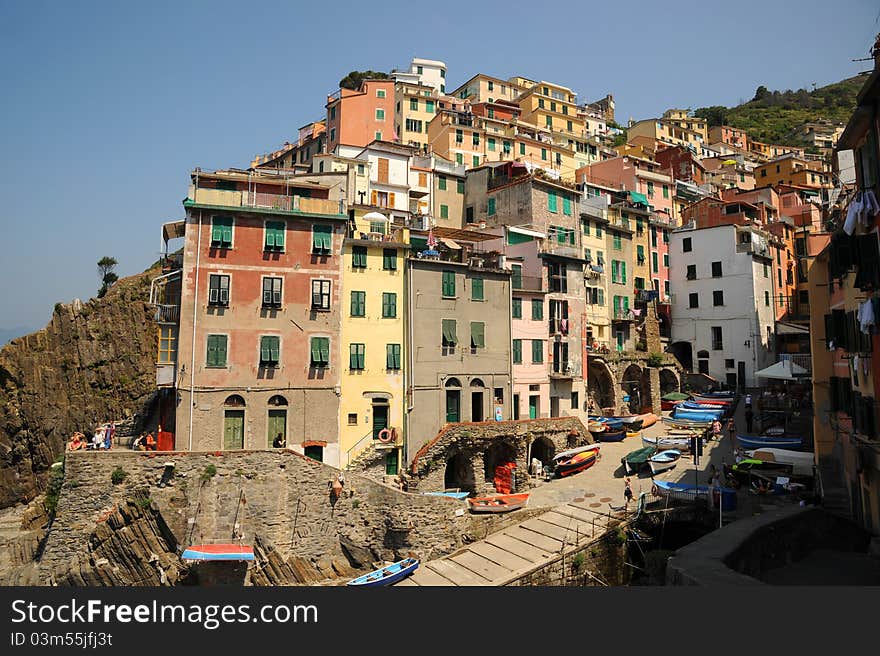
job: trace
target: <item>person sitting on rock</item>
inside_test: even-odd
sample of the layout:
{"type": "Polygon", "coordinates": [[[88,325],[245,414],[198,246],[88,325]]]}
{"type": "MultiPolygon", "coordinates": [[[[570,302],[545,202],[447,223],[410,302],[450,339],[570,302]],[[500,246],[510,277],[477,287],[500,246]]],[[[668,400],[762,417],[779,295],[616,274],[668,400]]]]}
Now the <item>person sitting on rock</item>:
{"type": "Polygon", "coordinates": [[[145,443],[146,447],[146,450],[153,451],[157,451],[157,444],[152,432],[149,432],[146,437],[145,443]]]}
{"type": "Polygon", "coordinates": [[[71,441],[69,445],[69,450],[73,451],[78,450],[85,448],[85,444],[82,438],[84,436],[79,432],[75,432],[72,437],[71,441]]]}

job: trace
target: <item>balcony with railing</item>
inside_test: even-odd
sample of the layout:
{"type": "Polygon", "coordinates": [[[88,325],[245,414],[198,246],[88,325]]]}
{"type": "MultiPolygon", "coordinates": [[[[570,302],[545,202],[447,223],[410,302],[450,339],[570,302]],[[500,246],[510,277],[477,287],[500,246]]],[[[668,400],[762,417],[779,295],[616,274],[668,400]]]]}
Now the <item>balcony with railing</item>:
{"type": "Polygon", "coordinates": [[[552,379],[565,380],[580,376],[580,370],[575,363],[568,361],[553,361],[550,366],[549,377],[552,379]]]}
{"type": "Polygon", "coordinates": [[[625,308],[613,308],[613,320],[618,321],[635,321],[637,317],[633,310],[625,308]]]}
{"type": "Polygon", "coordinates": [[[529,291],[542,292],[547,290],[543,278],[538,276],[512,276],[512,289],[515,290],[529,291]]]}
{"type": "Polygon", "coordinates": [[[160,305],[156,305],[155,322],[162,324],[175,324],[179,323],[179,305],[160,305]]]}
{"type": "Polygon", "coordinates": [[[559,334],[564,336],[569,334],[570,327],[569,320],[564,318],[551,318],[549,321],[549,334],[554,335],[559,334]]]}
{"type": "Polygon", "coordinates": [[[207,188],[190,188],[190,199],[195,204],[235,208],[251,208],[264,211],[291,212],[330,215],[339,215],[344,213],[343,201],[313,198],[297,195],[288,195],[240,190],[226,190],[207,188]]]}

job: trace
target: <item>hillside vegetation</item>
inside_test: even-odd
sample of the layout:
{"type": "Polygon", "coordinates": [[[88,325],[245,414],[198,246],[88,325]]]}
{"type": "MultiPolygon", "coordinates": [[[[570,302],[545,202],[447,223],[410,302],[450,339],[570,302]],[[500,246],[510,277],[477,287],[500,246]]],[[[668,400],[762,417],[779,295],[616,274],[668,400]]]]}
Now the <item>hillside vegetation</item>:
{"type": "Polygon", "coordinates": [[[798,133],[798,128],[805,123],[823,119],[838,123],[846,123],[856,107],[856,98],[868,75],[861,75],[809,91],[805,89],[780,91],[770,91],[764,86],[759,86],[753,99],[743,104],[729,108],[721,106],[704,107],[695,110],[695,115],[706,118],[710,126],[725,124],[746,130],[751,138],[762,142],[796,146],[807,145],[798,133]]]}

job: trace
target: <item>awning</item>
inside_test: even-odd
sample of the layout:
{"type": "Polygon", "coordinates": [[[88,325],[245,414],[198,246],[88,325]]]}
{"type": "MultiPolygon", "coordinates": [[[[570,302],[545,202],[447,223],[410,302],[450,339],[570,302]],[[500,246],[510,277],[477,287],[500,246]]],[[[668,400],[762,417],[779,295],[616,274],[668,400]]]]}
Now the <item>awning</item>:
{"type": "Polygon", "coordinates": [[[648,206],[648,201],[646,195],[638,192],[630,191],[629,194],[629,198],[632,203],[641,204],[648,206]]]}
{"type": "Polygon", "coordinates": [[[179,220],[177,221],[167,222],[162,225],[163,239],[166,242],[171,239],[185,237],[185,220],[179,220]]]}
{"type": "Polygon", "coordinates": [[[784,360],[754,373],[756,377],[778,380],[794,380],[798,378],[810,376],[807,370],[794,363],[789,360],[784,360]]]}
{"type": "Polygon", "coordinates": [[[458,250],[462,248],[460,245],[451,239],[445,238],[447,239],[441,239],[442,243],[444,244],[449,248],[458,250]]]}
{"type": "Polygon", "coordinates": [[[507,226],[507,230],[514,233],[542,239],[546,238],[546,234],[542,232],[534,230],[524,228],[516,226],[507,226]]]}

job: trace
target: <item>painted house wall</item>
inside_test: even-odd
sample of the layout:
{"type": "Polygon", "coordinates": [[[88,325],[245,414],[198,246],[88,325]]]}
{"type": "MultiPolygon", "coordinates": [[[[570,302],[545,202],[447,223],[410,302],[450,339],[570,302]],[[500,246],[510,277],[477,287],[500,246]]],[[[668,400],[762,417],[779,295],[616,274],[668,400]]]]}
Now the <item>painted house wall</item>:
{"type": "Polygon", "coordinates": [[[395,97],[393,80],[365,80],[358,91],[340,88],[338,98],[328,97],[327,108],[327,131],[328,135],[327,150],[331,153],[338,144],[345,144],[364,147],[377,138],[377,132],[381,132],[381,139],[389,140],[393,139],[395,97]],[[384,120],[377,119],[376,110],[384,110],[384,120]],[[384,91],[385,97],[381,99],[376,91],[384,91]]]}

